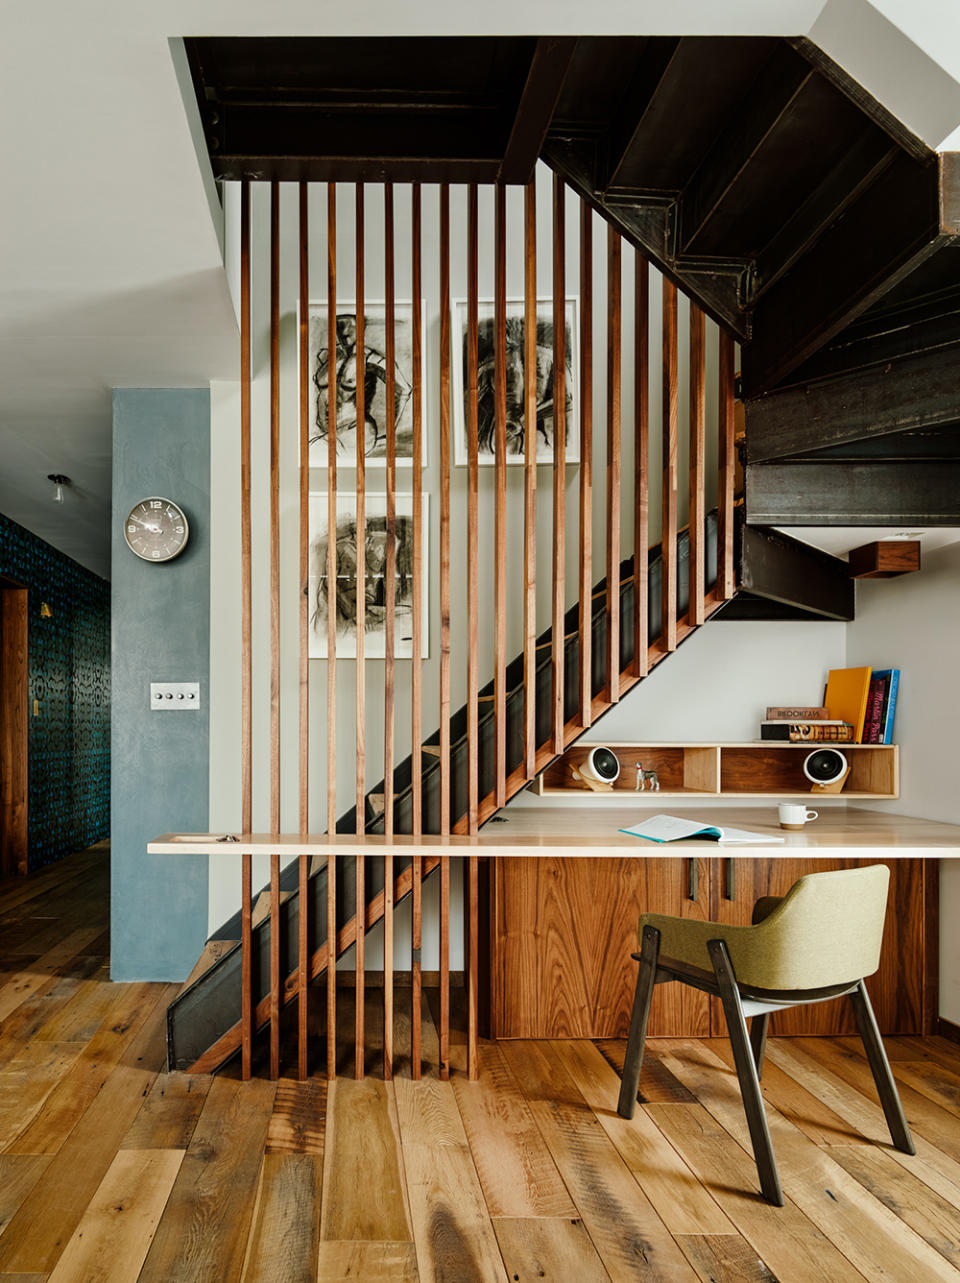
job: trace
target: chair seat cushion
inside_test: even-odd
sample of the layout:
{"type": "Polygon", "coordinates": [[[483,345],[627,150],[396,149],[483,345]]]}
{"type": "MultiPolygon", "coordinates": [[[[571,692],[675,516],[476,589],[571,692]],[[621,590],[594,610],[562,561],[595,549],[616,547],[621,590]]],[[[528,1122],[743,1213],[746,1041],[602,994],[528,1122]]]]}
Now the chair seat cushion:
{"type": "Polygon", "coordinates": [[[890,873],[885,864],[809,875],[798,880],[784,897],[770,907],[769,900],[761,906],[767,915],[757,925],[739,926],[659,914],[643,914],[639,921],[639,935],[647,924],[660,931],[660,954],[706,971],[713,970],[706,944],[713,939],[725,940],[738,982],[765,990],[791,990],[816,989],[855,981],[877,971],[890,873]]]}

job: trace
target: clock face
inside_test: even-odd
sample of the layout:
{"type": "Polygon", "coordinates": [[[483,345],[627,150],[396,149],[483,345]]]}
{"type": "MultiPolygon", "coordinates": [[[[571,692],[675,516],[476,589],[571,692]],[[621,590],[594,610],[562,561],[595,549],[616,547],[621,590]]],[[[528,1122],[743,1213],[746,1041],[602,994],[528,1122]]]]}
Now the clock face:
{"type": "Polygon", "coordinates": [[[188,522],[181,509],[174,502],[158,497],[149,497],[134,505],[124,523],[124,533],[127,544],[135,554],[145,560],[155,562],[166,562],[177,556],[186,545],[189,532],[188,522]]]}

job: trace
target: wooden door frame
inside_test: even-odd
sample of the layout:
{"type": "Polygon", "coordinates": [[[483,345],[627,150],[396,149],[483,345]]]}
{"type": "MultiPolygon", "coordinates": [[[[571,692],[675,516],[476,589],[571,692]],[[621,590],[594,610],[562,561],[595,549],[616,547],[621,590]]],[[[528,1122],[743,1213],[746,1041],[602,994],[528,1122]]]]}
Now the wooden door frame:
{"type": "Polygon", "coordinates": [[[28,646],[28,589],[17,582],[0,575],[0,761],[4,765],[0,777],[0,876],[26,875],[28,871],[28,709],[29,689],[28,646]]]}

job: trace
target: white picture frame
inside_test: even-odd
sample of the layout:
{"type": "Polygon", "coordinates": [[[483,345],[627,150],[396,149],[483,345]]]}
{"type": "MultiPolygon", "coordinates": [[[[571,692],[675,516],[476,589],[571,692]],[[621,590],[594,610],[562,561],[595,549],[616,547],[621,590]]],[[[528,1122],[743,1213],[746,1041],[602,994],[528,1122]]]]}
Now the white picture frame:
{"type": "MultiPolygon", "coordinates": [[[[365,497],[366,567],[365,658],[386,658],[383,610],[383,573],[387,494],[369,492],[365,497]]],[[[356,494],[349,492],[337,495],[338,563],[338,600],[337,659],[356,659],[356,494]]],[[[328,515],[328,492],[311,491],[309,497],[309,659],[327,659],[326,571],[328,515]]],[[[395,500],[397,552],[395,632],[394,659],[412,658],[413,494],[400,491],[395,500]]],[[[421,658],[429,658],[429,494],[421,491],[421,577],[422,595],[421,658]]]]}
{"type": "MultiPolygon", "coordinates": [[[[365,440],[365,463],[368,468],[386,465],[385,407],[385,332],[386,308],[384,300],[364,299],[366,365],[365,440]]],[[[356,299],[337,299],[337,326],[342,327],[337,384],[338,403],[337,442],[337,467],[356,468],[356,356],[355,351],[356,299]],[[342,342],[351,338],[351,322],[354,351],[342,342]]],[[[326,300],[312,300],[308,305],[309,379],[310,383],[309,468],[323,470],[328,468],[327,413],[324,376],[326,367],[328,306],[326,300]]],[[[398,300],[394,305],[397,415],[396,420],[396,460],[399,467],[412,466],[413,444],[413,306],[411,300],[398,300]]],[[[426,299],[421,300],[421,387],[426,389],[426,299]]],[[[428,462],[426,414],[421,421],[421,458],[425,466],[428,462]]]]}
{"type": "MultiPolygon", "coordinates": [[[[507,465],[524,465],[523,383],[524,379],[523,343],[525,304],[523,298],[507,298],[507,465]]],[[[492,354],[494,302],[486,298],[478,306],[480,360],[479,381],[479,465],[492,466],[495,462],[493,430],[493,358],[492,354]],[[484,341],[484,330],[489,334],[489,352],[484,341]]],[[[452,388],[455,465],[464,467],[468,462],[465,403],[466,387],[465,352],[467,332],[467,299],[452,299],[452,388]]],[[[565,462],[575,465],[580,463],[579,389],[579,297],[570,295],[565,299],[567,420],[565,462]]],[[[550,297],[537,299],[537,323],[546,329],[538,363],[538,382],[545,395],[539,403],[544,413],[538,413],[537,464],[553,464],[552,410],[546,408],[552,401],[553,301],[550,297]]]]}

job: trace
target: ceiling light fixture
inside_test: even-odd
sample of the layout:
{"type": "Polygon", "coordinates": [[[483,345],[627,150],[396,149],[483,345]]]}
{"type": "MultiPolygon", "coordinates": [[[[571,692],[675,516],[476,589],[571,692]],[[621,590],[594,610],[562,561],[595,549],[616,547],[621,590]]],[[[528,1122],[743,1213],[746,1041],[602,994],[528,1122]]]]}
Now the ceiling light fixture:
{"type": "Polygon", "coordinates": [[[54,484],[55,488],[53,501],[57,503],[64,503],[64,486],[71,485],[71,480],[68,476],[61,474],[48,474],[48,480],[54,484]]]}

